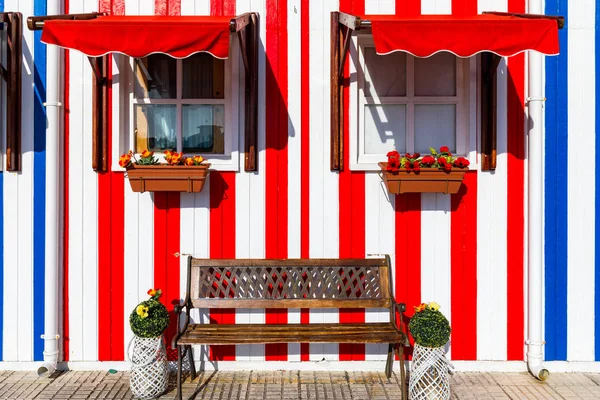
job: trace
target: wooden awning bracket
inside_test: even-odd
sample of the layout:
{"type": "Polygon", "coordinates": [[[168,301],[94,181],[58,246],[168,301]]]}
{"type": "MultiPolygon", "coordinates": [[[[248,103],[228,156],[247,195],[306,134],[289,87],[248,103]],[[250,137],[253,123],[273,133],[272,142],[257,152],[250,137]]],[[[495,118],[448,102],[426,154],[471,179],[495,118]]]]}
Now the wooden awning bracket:
{"type": "Polygon", "coordinates": [[[513,13],[505,12],[485,11],[481,13],[484,14],[503,16],[508,16],[532,19],[545,19],[556,20],[559,29],[563,29],[565,22],[565,18],[562,16],[555,16],[540,14],[513,13]]]}
{"type": "Polygon", "coordinates": [[[6,83],[6,145],[6,170],[12,172],[17,172],[21,171],[21,128],[22,96],[21,92],[22,80],[22,39],[23,19],[21,13],[10,12],[0,13],[0,24],[7,24],[7,41],[6,66],[1,66],[1,72],[2,78],[6,83]]]}
{"type": "Polygon", "coordinates": [[[245,155],[244,168],[246,172],[258,171],[258,151],[258,58],[259,38],[258,13],[246,13],[236,18],[236,25],[239,29],[237,31],[245,73],[245,90],[244,94],[245,114],[245,132],[244,149],[245,155]]]}

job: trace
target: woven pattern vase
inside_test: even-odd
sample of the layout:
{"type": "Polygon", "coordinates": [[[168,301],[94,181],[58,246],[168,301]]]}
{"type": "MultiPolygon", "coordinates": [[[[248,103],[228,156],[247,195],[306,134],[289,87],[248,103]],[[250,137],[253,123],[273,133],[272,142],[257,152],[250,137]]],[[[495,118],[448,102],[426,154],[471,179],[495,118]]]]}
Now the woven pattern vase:
{"type": "Polygon", "coordinates": [[[157,397],[166,391],[168,382],[168,369],[166,351],[162,334],[160,337],[152,338],[143,338],[134,336],[129,345],[128,350],[128,354],[131,365],[130,390],[135,397],[141,399],[151,399],[157,397]]]}
{"type": "Polygon", "coordinates": [[[448,364],[445,355],[445,346],[434,348],[422,347],[415,343],[411,366],[409,386],[409,400],[450,400],[450,387],[448,373],[448,364]]]}

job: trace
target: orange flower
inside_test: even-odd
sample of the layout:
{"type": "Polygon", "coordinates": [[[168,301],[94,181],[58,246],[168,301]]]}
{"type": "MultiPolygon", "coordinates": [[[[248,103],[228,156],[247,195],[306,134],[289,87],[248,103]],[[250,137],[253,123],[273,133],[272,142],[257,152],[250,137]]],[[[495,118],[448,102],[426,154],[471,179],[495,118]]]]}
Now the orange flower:
{"type": "Polygon", "coordinates": [[[184,164],[187,166],[193,166],[194,164],[194,160],[191,158],[185,158],[184,160],[184,164]]]}
{"type": "Polygon", "coordinates": [[[129,154],[125,154],[121,156],[120,155],[119,164],[120,166],[124,168],[125,168],[131,164],[131,155],[129,154]]]}
{"type": "Polygon", "coordinates": [[[151,156],[155,153],[153,152],[148,151],[150,150],[145,150],[141,153],[141,157],[144,158],[152,157],[151,156]]]}
{"type": "Polygon", "coordinates": [[[165,150],[164,152],[165,158],[166,159],[171,157],[173,153],[169,150],[165,150]]]}
{"type": "Polygon", "coordinates": [[[200,165],[204,160],[205,159],[201,156],[194,156],[193,159],[194,164],[196,165],[200,165]]]}
{"type": "Polygon", "coordinates": [[[156,290],[154,289],[149,289],[147,293],[148,295],[153,296],[156,294],[156,290]]]}
{"type": "Polygon", "coordinates": [[[415,312],[420,312],[424,310],[427,306],[427,304],[426,303],[422,303],[418,306],[414,306],[415,312]]]}

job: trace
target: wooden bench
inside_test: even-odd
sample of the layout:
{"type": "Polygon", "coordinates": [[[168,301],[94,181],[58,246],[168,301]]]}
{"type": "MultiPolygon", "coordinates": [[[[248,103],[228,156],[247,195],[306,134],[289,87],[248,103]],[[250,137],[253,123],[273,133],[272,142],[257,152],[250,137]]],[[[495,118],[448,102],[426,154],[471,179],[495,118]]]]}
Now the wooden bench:
{"type": "Polygon", "coordinates": [[[186,297],[182,306],[176,306],[178,332],[171,342],[178,355],[177,399],[181,399],[182,369],[182,360],[187,354],[191,368],[191,378],[195,380],[196,372],[193,360],[192,345],[219,345],[285,343],[385,343],[389,345],[385,371],[388,378],[391,377],[394,351],[399,356],[403,396],[406,400],[405,373],[403,359],[403,348],[408,342],[401,320],[404,304],[396,302],[393,297],[390,263],[389,257],[374,259],[293,259],[278,260],[250,259],[227,260],[201,259],[188,257],[186,297]],[[190,311],[194,308],[309,308],[384,308],[389,310],[390,322],[357,324],[326,323],[322,324],[289,324],[285,325],[263,324],[190,324],[190,311]],[[185,322],[181,325],[182,311],[185,322]]]}

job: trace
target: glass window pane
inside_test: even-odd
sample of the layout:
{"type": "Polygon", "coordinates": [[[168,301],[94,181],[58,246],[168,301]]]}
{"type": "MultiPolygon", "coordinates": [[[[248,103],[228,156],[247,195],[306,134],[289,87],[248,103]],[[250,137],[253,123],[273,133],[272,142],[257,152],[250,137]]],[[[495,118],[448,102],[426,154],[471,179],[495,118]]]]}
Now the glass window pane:
{"type": "Polygon", "coordinates": [[[182,126],[183,132],[183,152],[190,153],[203,153],[224,154],[224,105],[184,105],[182,126]]]}
{"type": "Polygon", "coordinates": [[[456,58],[453,54],[446,52],[441,52],[427,58],[415,58],[414,66],[415,74],[415,96],[454,96],[456,93],[456,58]]]}
{"type": "Polygon", "coordinates": [[[388,151],[395,149],[401,153],[406,152],[406,105],[384,104],[386,105],[366,105],[364,114],[365,154],[387,154],[388,151]]]}
{"type": "Polygon", "coordinates": [[[224,60],[216,58],[206,53],[197,53],[187,58],[183,59],[183,86],[182,97],[188,99],[224,99],[224,60]]]}
{"type": "Polygon", "coordinates": [[[448,146],[453,154],[456,150],[456,106],[452,104],[448,105],[415,105],[415,151],[424,154],[429,153],[429,147],[433,147],[437,149],[441,146],[448,146]]]}
{"type": "Polygon", "coordinates": [[[134,105],[134,130],[135,134],[136,152],[141,152],[146,149],[162,151],[163,150],[176,150],[177,145],[176,136],[176,105],[134,105]]]}
{"type": "Polygon", "coordinates": [[[138,99],[146,98],[155,99],[173,99],[177,97],[176,86],[176,60],[164,54],[155,54],[139,59],[135,59],[135,97],[138,99]]]}
{"type": "Polygon", "coordinates": [[[364,90],[365,96],[371,97],[396,96],[406,96],[406,53],[402,52],[396,52],[386,55],[377,55],[373,47],[363,47],[366,71],[365,75],[364,90]]]}

